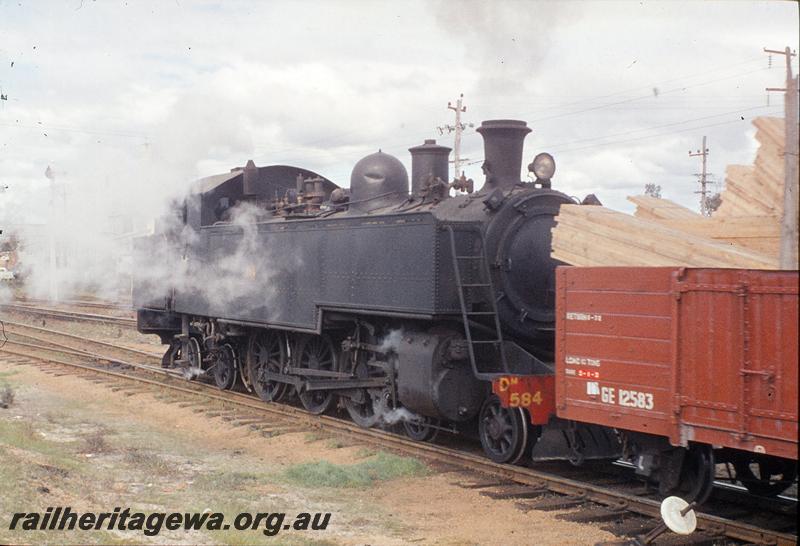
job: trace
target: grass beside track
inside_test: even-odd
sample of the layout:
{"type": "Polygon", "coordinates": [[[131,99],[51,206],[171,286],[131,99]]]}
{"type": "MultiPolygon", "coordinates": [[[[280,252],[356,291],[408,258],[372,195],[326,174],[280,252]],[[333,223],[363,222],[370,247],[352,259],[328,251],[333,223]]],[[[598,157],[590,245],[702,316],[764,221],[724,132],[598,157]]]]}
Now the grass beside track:
{"type": "Polygon", "coordinates": [[[428,467],[417,459],[399,456],[383,452],[378,453],[364,461],[349,465],[337,465],[324,460],[298,464],[290,467],[284,473],[285,478],[292,484],[308,487],[367,487],[378,481],[384,481],[404,477],[415,477],[424,476],[430,473],[428,467]]]}

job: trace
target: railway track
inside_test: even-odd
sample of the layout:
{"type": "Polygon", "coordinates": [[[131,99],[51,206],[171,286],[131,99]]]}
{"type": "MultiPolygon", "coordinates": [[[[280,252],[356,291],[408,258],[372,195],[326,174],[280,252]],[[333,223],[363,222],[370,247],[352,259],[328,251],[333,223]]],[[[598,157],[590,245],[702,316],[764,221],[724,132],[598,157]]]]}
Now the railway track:
{"type": "Polygon", "coordinates": [[[19,303],[13,304],[1,304],[0,308],[19,313],[37,316],[74,321],[82,321],[109,324],[123,326],[130,328],[135,328],[136,324],[136,319],[128,317],[118,317],[105,314],[86,313],[38,306],[19,303]]]}
{"type": "MultiPolygon", "coordinates": [[[[105,351],[103,360],[113,360],[124,363],[124,359],[140,359],[149,365],[159,367],[161,363],[161,355],[157,353],[144,351],[106,342],[52,329],[35,326],[23,323],[5,320],[3,322],[6,334],[25,339],[31,340],[33,346],[37,346],[37,342],[43,342],[52,347],[73,351],[88,357],[97,357],[100,353],[91,351],[105,351]]],[[[9,341],[12,345],[19,342],[9,341]]]]}
{"type": "MultiPolygon", "coordinates": [[[[69,299],[71,300],[60,300],[58,304],[72,307],[85,308],[93,308],[111,310],[132,312],[133,310],[130,303],[123,303],[107,301],[93,300],[69,299]]],[[[45,306],[51,303],[46,300],[31,298],[17,299],[17,303],[36,306],[45,306]]]]}
{"type": "MultiPolygon", "coordinates": [[[[440,467],[465,469],[479,474],[486,479],[458,485],[467,488],[482,489],[487,497],[514,499],[521,510],[575,509],[563,515],[565,519],[587,523],[610,522],[608,529],[622,536],[642,536],[657,525],[660,517],[660,502],[642,495],[641,484],[631,489],[630,478],[623,477],[626,469],[605,465],[605,472],[594,466],[578,469],[556,465],[543,465],[546,470],[496,464],[477,454],[447,446],[417,442],[384,430],[360,428],[350,421],[326,415],[314,416],[297,407],[264,403],[254,396],[240,392],[219,390],[215,387],[198,381],[185,381],[180,372],[162,369],[157,355],[65,333],[15,322],[5,322],[9,341],[0,351],[31,364],[84,375],[88,379],[99,382],[112,381],[118,389],[145,392],[154,389],[209,404],[221,404],[225,411],[207,413],[213,417],[229,413],[245,412],[239,422],[250,423],[264,421],[278,426],[322,430],[337,436],[344,436],[417,457],[440,467]]],[[[732,540],[740,543],[786,545],[797,543],[796,526],[789,529],[796,517],[797,504],[788,501],[756,509],[763,511],[754,518],[744,519],[762,500],[751,501],[745,506],[732,500],[717,513],[697,513],[698,531],[686,539],[692,544],[705,543],[713,544],[732,540]]],[[[677,544],[675,535],[668,536],[668,544],[677,544]]],[[[735,488],[722,493],[734,496],[735,488]]]]}

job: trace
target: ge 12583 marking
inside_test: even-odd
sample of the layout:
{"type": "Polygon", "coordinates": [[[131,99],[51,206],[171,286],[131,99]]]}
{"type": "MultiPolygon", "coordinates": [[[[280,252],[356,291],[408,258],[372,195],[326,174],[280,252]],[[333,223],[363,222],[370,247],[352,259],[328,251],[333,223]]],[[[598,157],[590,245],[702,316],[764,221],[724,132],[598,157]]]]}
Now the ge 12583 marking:
{"type": "MultiPolygon", "coordinates": [[[[654,398],[652,393],[625,389],[617,389],[613,387],[599,387],[600,400],[604,403],[639,409],[650,410],[654,409],[654,398]]],[[[587,394],[597,394],[598,386],[595,382],[591,388],[587,384],[587,394]]]]}

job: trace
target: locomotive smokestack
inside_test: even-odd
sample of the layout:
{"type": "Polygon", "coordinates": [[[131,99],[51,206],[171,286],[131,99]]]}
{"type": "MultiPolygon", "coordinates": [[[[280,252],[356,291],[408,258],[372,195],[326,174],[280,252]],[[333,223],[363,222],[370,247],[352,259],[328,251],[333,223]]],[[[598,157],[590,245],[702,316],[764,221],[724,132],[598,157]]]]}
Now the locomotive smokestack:
{"type": "Polygon", "coordinates": [[[527,127],[526,122],[518,120],[488,120],[483,122],[477,130],[484,138],[484,160],[483,169],[486,176],[485,187],[492,189],[498,188],[504,191],[511,189],[520,182],[520,172],[521,168],[524,138],[532,130],[527,127]]]}
{"type": "Polygon", "coordinates": [[[437,145],[435,140],[431,139],[426,139],[422,145],[409,148],[412,158],[412,169],[411,192],[415,196],[427,180],[431,179],[439,178],[446,183],[449,182],[449,155],[451,148],[445,146],[437,145]]]}

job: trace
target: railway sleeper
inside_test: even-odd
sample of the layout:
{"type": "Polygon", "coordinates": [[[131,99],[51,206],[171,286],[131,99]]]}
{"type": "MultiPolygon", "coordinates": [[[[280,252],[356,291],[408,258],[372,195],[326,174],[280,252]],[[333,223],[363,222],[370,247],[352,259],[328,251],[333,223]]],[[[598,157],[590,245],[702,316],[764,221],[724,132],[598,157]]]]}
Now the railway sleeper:
{"type": "Polygon", "coordinates": [[[462,488],[467,489],[480,489],[507,485],[507,482],[491,481],[486,482],[468,483],[452,482],[451,485],[456,485],[462,488]]]}
{"type": "Polygon", "coordinates": [[[589,523],[616,522],[621,520],[629,514],[625,509],[604,507],[595,505],[590,507],[586,507],[572,512],[556,515],[557,519],[579,523],[589,523]]]}
{"type": "Polygon", "coordinates": [[[601,526],[601,528],[617,536],[636,537],[648,533],[660,525],[660,521],[656,519],[652,519],[630,514],[621,521],[613,524],[601,526]]]}
{"type": "Polygon", "coordinates": [[[527,510],[552,511],[575,507],[585,504],[589,502],[586,495],[564,496],[558,496],[540,499],[529,502],[523,503],[527,510]]]}
{"type": "Polygon", "coordinates": [[[231,426],[236,428],[245,426],[249,426],[254,430],[257,428],[253,426],[263,423],[265,424],[269,422],[261,417],[257,419],[235,420],[231,422],[231,426]]]}
{"type": "Polygon", "coordinates": [[[481,495],[495,500],[516,499],[531,499],[540,497],[548,493],[550,489],[543,487],[539,488],[521,487],[515,487],[499,491],[487,491],[481,492],[481,495]]]}

